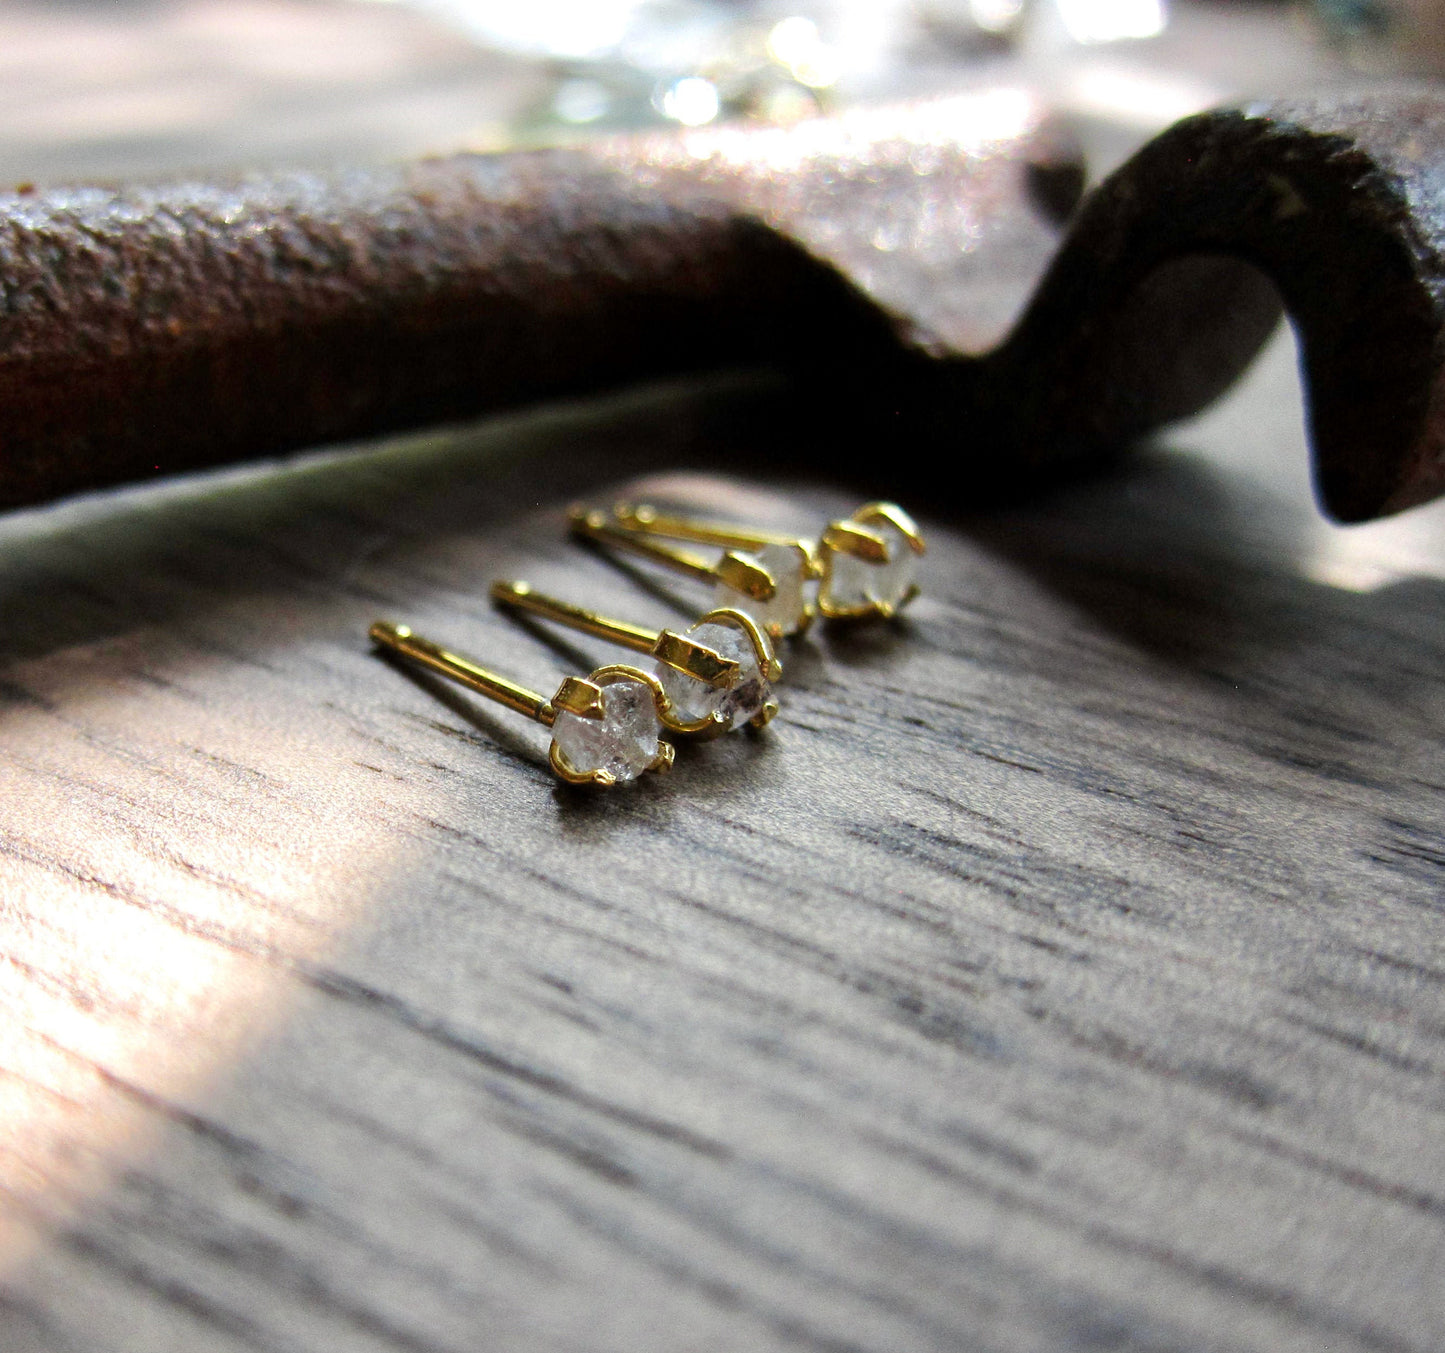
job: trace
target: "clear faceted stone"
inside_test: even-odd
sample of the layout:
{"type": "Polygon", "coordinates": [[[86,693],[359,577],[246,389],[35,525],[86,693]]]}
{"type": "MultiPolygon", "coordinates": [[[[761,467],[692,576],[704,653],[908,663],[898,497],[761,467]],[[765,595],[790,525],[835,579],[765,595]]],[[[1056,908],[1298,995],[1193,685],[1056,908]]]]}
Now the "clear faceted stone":
{"type": "Polygon", "coordinates": [[[801,627],[803,618],[806,557],[799,548],[775,543],[751,552],[737,552],[744,558],[756,563],[768,571],[776,583],[775,595],[770,602],[761,602],[736,591],[720,582],[715,591],[715,606],[744,610],[762,629],[785,635],[796,633],[801,627]]]}
{"type": "Polygon", "coordinates": [[[831,608],[848,611],[879,608],[896,611],[908,595],[916,579],[917,559],[906,536],[890,523],[869,521],[865,528],[882,536],[886,542],[889,558],[886,563],[873,563],[836,550],[829,550],[828,575],[822,587],[822,599],[831,608]]]}
{"type": "Polygon", "coordinates": [[[655,672],[682,721],[691,722],[710,717],[716,711],[722,711],[730,729],[757,715],[771,697],[771,685],[762,670],[750,637],[740,627],[716,622],[705,622],[689,627],[687,636],[715,651],[722,657],[737,662],[740,668],[738,679],[731,687],[719,688],[660,662],[655,672]]]}
{"type": "Polygon", "coordinates": [[[633,781],[656,760],[660,727],[653,690],[641,681],[622,679],[601,686],[602,719],[586,718],[564,710],[558,712],[552,730],[554,742],[568,765],[580,773],[604,770],[618,782],[633,781]]]}

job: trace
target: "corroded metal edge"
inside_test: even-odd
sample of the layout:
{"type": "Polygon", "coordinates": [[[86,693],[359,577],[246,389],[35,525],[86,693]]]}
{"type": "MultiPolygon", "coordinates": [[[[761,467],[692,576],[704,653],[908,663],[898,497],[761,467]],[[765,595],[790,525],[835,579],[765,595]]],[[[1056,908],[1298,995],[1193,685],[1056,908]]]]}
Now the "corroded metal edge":
{"type": "Polygon", "coordinates": [[[1442,404],[1442,335],[1445,325],[1445,99],[1419,90],[1378,90],[1211,112],[1181,122],[1148,145],[1090,196],[1023,320],[1004,347],[986,360],[987,381],[967,373],[1000,438],[1032,450],[1041,467],[1138,435],[1203,407],[1231,384],[1264,338],[1282,301],[1299,338],[1316,482],[1324,508],[1343,521],[1361,521],[1420,503],[1445,491],[1445,411],[1442,404]]]}

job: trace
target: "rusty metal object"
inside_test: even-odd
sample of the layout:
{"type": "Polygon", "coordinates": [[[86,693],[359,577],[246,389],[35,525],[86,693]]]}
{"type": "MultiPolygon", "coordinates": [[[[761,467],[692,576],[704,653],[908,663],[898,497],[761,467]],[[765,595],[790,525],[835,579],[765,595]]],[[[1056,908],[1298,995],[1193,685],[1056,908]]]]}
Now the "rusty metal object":
{"type": "Polygon", "coordinates": [[[988,478],[1042,479],[1204,405],[1236,378],[1276,321],[1281,296],[1302,333],[1321,496],[1330,512],[1353,521],[1422,501],[1445,488],[1439,404],[1445,105],[1427,94],[1395,94],[1210,113],[1167,131],[1089,197],[1055,258],[1055,218],[1079,181],[1079,165],[1022,94],[1000,90],[924,107],[780,129],[711,132],[601,144],[594,149],[451,159],[352,174],[251,177],[232,184],[57,191],[0,198],[0,503],[28,503],[89,487],[435,421],[681,371],[750,364],[781,366],[883,424],[929,438],[949,456],[959,490],[988,478]]]}
{"type": "Polygon", "coordinates": [[[1092,194],[1021,325],[987,365],[980,398],[1005,404],[991,418],[997,437],[1065,456],[1135,436],[1200,407],[1220,391],[1282,299],[1299,339],[1317,489],[1325,510],[1342,521],[1362,521],[1424,502],[1445,490],[1445,99],[1436,91],[1380,90],[1210,112],[1181,122],[1149,144],[1092,194]],[[1013,393],[1027,387],[1037,393],[1023,410],[1013,393]]]}
{"type": "Polygon", "coordinates": [[[828,371],[856,387],[860,370],[876,372],[881,385],[920,340],[853,280],[920,324],[950,332],[949,345],[993,346],[1051,255],[1058,226],[1030,203],[1031,186],[1058,158],[1029,98],[1007,90],[896,113],[876,113],[797,127],[616,140],[584,150],[458,157],[353,173],[251,176],[234,183],[66,190],[0,199],[0,502],[27,503],[84,488],[415,425],[681,371],[750,364],[828,371]],[[1013,259],[1004,289],[993,284],[995,257],[1013,259]]]}

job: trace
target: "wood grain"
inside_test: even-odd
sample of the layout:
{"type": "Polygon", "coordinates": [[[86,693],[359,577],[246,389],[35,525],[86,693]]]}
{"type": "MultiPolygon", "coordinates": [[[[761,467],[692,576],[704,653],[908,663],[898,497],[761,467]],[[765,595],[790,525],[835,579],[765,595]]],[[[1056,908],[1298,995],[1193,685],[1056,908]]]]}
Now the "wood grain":
{"type": "Polygon", "coordinates": [[[645,489],[806,528],[855,505],[858,486],[773,480],[761,469],[787,396],[743,383],[657,390],[327,459],[86,500],[0,522],[0,1028],[1,1346],[9,1353],[70,1350],[1300,1350],[1434,1351],[1445,1323],[1445,583],[1445,514],[1428,512],[1346,536],[1310,515],[1286,345],[1234,405],[1119,473],[1025,507],[942,520],[925,493],[899,488],[929,533],[925,597],[898,627],[816,635],[790,653],[784,711],[768,733],[686,750],[671,778],[593,798],[553,786],[540,729],[401,673],[366,651],[365,626],[378,614],[409,622],[542,687],[608,649],[561,653],[488,609],[485,583],[507,573],[653,623],[676,619],[668,594],[559,539],[563,506],[656,470],[645,489]]]}

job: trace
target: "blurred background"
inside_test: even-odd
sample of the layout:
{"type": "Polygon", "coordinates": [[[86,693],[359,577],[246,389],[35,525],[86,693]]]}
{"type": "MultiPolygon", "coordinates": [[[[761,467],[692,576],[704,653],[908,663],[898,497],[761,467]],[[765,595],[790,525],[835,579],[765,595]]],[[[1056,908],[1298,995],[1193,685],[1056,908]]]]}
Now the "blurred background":
{"type": "Polygon", "coordinates": [[[553,143],[621,129],[744,119],[784,122],[846,105],[946,93],[988,82],[1024,83],[1041,90],[1079,129],[1101,170],[1161,126],[1203,106],[1266,88],[1274,92],[1351,71],[1430,73],[1440,69],[1445,21],[1431,0],[1316,0],[1314,4],[1173,0],[513,0],[12,0],[0,7],[0,181],[48,183],[124,175],[163,175],[251,164],[308,165],[553,143]]]}

